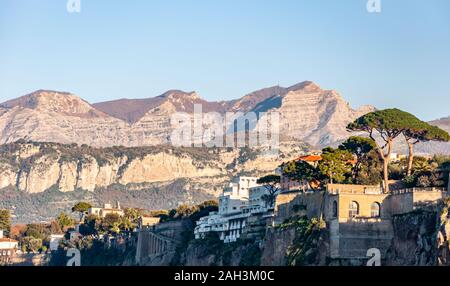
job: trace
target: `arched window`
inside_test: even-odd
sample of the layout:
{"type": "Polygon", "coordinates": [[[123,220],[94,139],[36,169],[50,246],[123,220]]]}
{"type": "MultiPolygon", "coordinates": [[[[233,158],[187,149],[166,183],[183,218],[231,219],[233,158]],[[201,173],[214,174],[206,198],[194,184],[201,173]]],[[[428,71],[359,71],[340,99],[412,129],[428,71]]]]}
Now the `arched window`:
{"type": "Polygon", "coordinates": [[[349,216],[350,218],[357,217],[359,214],[359,205],[356,201],[352,201],[349,206],[349,216]]]}
{"type": "Polygon", "coordinates": [[[371,217],[380,217],[381,211],[381,206],[378,202],[374,202],[371,206],[371,217]]]}
{"type": "Polygon", "coordinates": [[[337,218],[338,216],[338,206],[337,201],[333,201],[333,218],[337,218]]]}

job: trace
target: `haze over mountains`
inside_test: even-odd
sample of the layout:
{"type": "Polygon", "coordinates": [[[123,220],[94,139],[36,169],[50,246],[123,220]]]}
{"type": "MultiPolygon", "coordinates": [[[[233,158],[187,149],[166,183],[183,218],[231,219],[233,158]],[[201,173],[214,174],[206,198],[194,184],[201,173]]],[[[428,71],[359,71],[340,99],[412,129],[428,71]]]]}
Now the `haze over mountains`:
{"type": "MultiPolygon", "coordinates": [[[[345,139],[350,135],[345,128],[347,124],[362,115],[375,110],[374,106],[364,106],[355,110],[335,90],[323,90],[314,82],[306,81],[287,88],[276,86],[255,91],[236,100],[216,102],[209,102],[201,98],[197,93],[172,90],[158,96],[145,99],[125,99],[91,104],[70,93],[42,90],[0,104],[0,144],[10,143],[22,139],[41,142],[74,143],[91,145],[95,147],[124,146],[146,146],[170,143],[170,136],[172,129],[170,118],[176,112],[192,113],[196,104],[201,104],[204,112],[217,112],[221,114],[228,112],[257,112],[278,111],[280,115],[280,134],[320,147],[326,146],[345,139]]],[[[445,127],[450,126],[448,119],[434,122],[445,127]]]]}

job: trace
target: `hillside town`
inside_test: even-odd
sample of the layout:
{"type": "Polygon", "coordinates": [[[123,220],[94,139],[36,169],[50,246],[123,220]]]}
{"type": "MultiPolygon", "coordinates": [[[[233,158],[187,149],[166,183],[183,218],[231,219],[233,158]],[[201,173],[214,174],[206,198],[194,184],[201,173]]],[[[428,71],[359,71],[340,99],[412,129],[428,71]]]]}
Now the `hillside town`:
{"type": "Polygon", "coordinates": [[[63,265],[72,263],[66,256],[72,248],[80,252],[82,265],[292,265],[365,265],[368,254],[376,250],[382,262],[389,265],[403,264],[426,265],[447,264],[448,242],[446,234],[450,227],[449,210],[450,206],[449,191],[450,157],[443,155],[425,156],[414,153],[414,142],[427,141],[450,141],[450,135],[445,131],[421,121],[412,115],[397,109],[388,109],[364,115],[348,125],[348,131],[368,132],[370,137],[350,136],[337,147],[326,147],[320,151],[307,153],[294,159],[282,161],[277,167],[258,176],[237,175],[230,181],[216,200],[209,200],[197,205],[181,204],[171,210],[146,210],[128,206],[124,208],[119,201],[98,206],[82,201],[73,205],[71,213],[61,212],[52,222],[21,225],[11,225],[11,210],[0,210],[0,263],[8,265],[63,265]],[[413,241],[417,246],[415,257],[405,251],[405,233],[418,233],[413,241]],[[401,134],[409,147],[406,155],[392,152],[395,140],[401,134]],[[375,128],[382,134],[381,138],[374,138],[372,133],[375,128]],[[430,245],[439,245],[436,250],[430,245]]]}
{"type": "MultiPolygon", "coordinates": [[[[194,239],[201,242],[213,234],[217,236],[223,244],[231,244],[250,239],[263,242],[267,232],[283,226],[296,217],[303,217],[322,220],[329,231],[329,258],[337,259],[365,260],[368,247],[376,247],[385,255],[394,236],[392,221],[394,216],[411,213],[422,208],[436,207],[448,197],[448,186],[419,186],[407,188],[397,187],[388,193],[384,193],[382,185],[372,185],[329,183],[323,189],[318,180],[301,180],[289,174],[288,165],[317,167],[324,160],[323,155],[317,153],[299,157],[291,162],[285,162],[270,175],[261,178],[241,176],[231,181],[218,198],[218,204],[198,218],[192,230],[194,239]]],[[[32,249],[25,240],[20,241],[4,236],[5,230],[0,231],[0,260],[2,264],[13,264],[19,257],[31,254],[52,256],[71,245],[93,235],[95,240],[103,242],[114,248],[130,243],[137,249],[131,265],[136,264],[141,265],[175,250],[178,242],[175,232],[180,226],[181,220],[173,219],[177,216],[166,212],[152,213],[135,213],[133,221],[129,221],[131,228],[124,228],[120,220],[129,215],[131,209],[122,209],[120,203],[114,205],[110,203],[98,208],[82,202],[73,208],[75,212],[79,211],[80,217],[79,221],[59,216],[59,220],[64,227],[64,219],[72,220],[73,227],[65,228],[66,232],[50,233],[48,248],[32,249]],[[86,230],[93,220],[112,220],[103,233],[98,229],[86,230]],[[149,240],[148,235],[154,238],[149,240]]],[[[406,159],[401,155],[392,155],[389,161],[394,164],[406,159]]],[[[195,213],[186,206],[186,211],[189,216],[195,213]]],[[[48,257],[37,263],[49,263],[48,257]]],[[[349,165],[356,164],[355,160],[349,159],[349,165]]],[[[399,182],[389,181],[394,186],[399,182]]],[[[174,211],[182,213],[181,209],[174,211]]]]}

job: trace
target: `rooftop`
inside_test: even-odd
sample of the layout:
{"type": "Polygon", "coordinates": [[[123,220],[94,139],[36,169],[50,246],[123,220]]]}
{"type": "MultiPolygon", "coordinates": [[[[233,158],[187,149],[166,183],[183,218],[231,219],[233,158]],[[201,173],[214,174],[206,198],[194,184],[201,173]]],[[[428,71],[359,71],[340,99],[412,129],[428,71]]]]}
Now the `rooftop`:
{"type": "Polygon", "coordinates": [[[313,162],[321,161],[322,160],[322,156],[318,155],[309,155],[305,156],[302,156],[296,159],[296,161],[300,161],[313,162]]]}

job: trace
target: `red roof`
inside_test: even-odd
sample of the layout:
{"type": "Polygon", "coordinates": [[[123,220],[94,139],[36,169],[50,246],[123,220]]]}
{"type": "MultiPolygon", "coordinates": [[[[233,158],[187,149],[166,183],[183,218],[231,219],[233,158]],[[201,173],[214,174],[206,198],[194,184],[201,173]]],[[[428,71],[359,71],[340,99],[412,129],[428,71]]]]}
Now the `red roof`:
{"type": "Polygon", "coordinates": [[[303,156],[296,159],[296,161],[300,161],[313,162],[321,161],[322,160],[322,156],[318,155],[306,155],[308,156],[303,156]]]}

